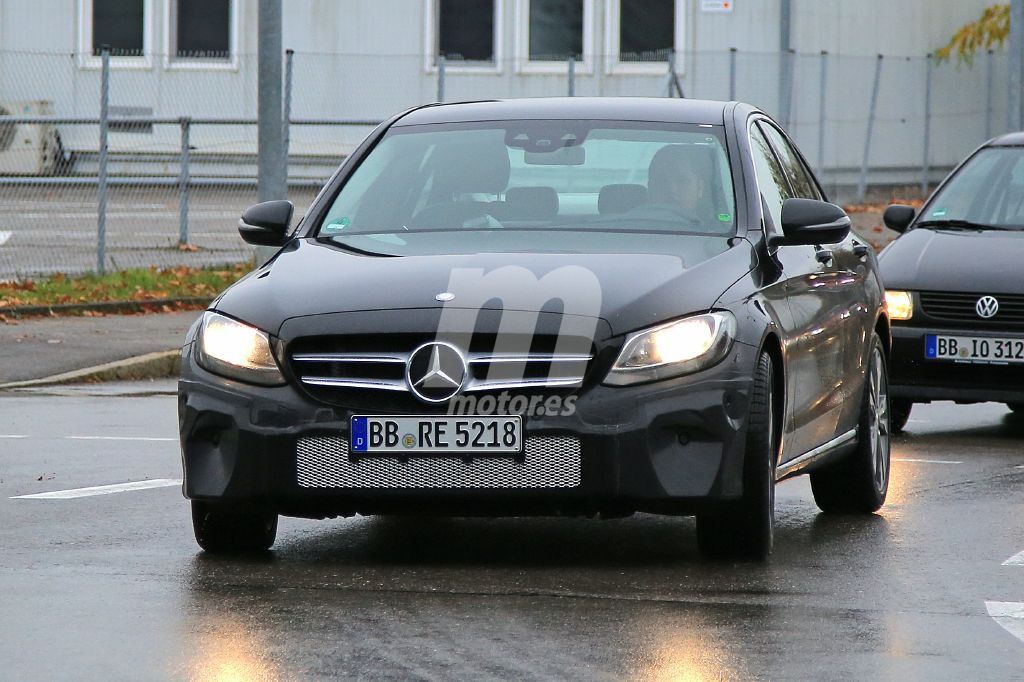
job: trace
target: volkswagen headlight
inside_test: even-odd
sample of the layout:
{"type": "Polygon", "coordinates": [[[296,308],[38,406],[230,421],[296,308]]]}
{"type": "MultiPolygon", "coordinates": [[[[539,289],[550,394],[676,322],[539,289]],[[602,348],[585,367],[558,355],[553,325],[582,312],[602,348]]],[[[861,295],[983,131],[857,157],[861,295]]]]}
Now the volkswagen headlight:
{"type": "Polygon", "coordinates": [[[718,311],[682,319],[629,335],[604,383],[611,385],[625,385],[663,379],[690,373],[710,367],[724,358],[731,347],[736,331],[736,320],[730,312],[718,311]]]}
{"type": "Polygon", "coordinates": [[[211,372],[250,383],[262,385],[278,385],[286,383],[272,352],[269,335],[259,329],[208,310],[203,316],[196,342],[196,358],[199,365],[211,372]]]}
{"type": "Polygon", "coordinates": [[[885,293],[885,304],[890,320],[908,320],[912,318],[913,312],[913,301],[911,293],[907,291],[893,290],[887,290],[885,293]]]}

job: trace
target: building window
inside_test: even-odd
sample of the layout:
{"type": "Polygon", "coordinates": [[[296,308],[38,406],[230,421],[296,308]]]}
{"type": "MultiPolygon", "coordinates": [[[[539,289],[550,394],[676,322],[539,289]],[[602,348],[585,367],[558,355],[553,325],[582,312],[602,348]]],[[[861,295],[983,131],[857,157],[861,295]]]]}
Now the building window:
{"type": "Polygon", "coordinates": [[[579,62],[578,70],[585,73],[591,69],[591,25],[593,13],[593,0],[517,0],[517,51],[520,71],[563,72],[570,57],[579,62]]]}
{"type": "Polygon", "coordinates": [[[112,66],[119,68],[147,68],[151,66],[150,54],[153,50],[152,39],[152,13],[154,0],[78,0],[79,18],[78,60],[81,66],[88,68],[100,67],[103,46],[109,46],[112,66]]]}
{"type": "Polygon", "coordinates": [[[168,0],[172,4],[168,29],[173,39],[171,53],[174,59],[229,60],[232,54],[232,0],[168,0]]]}
{"type": "Polygon", "coordinates": [[[620,5],[619,40],[619,60],[625,62],[663,60],[669,50],[674,48],[675,0],[621,0],[620,5]]]}
{"type": "Polygon", "coordinates": [[[477,0],[438,0],[438,52],[447,59],[482,62],[493,62],[495,58],[495,10],[494,3],[481,2],[477,0]]]}
{"type": "MultiPolygon", "coordinates": [[[[683,0],[608,0],[606,8],[607,23],[606,28],[606,49],[609,56],[608,71],[638,72],[664,70],[664,65],[670,51],[682,52],[685,10],[683,0]]],[[[681,67],[677,58],[677,71],[681,67]]]]}
{"type": "Polygon", "coordinates": [[[446,67],[464,71],[497,72],[501,70],[501,21],[503,0],[427,0],[426,5],[427,14],[425,44],[425,68],[429,71],[436,69],[438,56],[443,56],[446,61],[446,67]]]}
{"type": "Polygon", "coordinates": [[[528,29],[529,41],[529,60],[534,61],[561,61],[571,56],[580,59],[583,52],[583,0],[530,0],[529,5],[528,29]]]}
{"type": "Polygon", "coordinates": [[[112,56],[142,56],[146,49],[145,31],[146,7],[146,0],[92,0],[91,15],[91,55],[99,56],[103,46],[108,46],[112,56]]]}

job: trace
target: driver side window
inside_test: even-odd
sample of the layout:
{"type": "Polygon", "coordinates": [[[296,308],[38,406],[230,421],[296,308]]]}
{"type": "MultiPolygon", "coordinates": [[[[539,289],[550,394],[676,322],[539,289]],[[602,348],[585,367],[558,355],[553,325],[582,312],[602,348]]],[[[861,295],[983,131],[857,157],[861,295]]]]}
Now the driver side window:
{"type": "Polygon", "coordinates": [[[751,151],[755,168],[757,184],[762,198],[767,208],[772,226],[775,231],[781,231],[781,216],[783,202],[789,198],[793,198],[793,194],[783,169],[774,155],[769,144],[757,126],[752,125],[750,129],[751,151]]]}

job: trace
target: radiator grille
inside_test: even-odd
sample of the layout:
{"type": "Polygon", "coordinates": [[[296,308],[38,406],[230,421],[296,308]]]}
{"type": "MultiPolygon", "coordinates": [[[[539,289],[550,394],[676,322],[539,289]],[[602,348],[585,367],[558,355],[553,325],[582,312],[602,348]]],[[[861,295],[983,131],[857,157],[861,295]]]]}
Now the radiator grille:
{"type": "Polygon", "coordinates": [[[297,483],[304,488],[475,489],[534,489],[571,488],[579,486],[581,478],[581,447],[578,438],[560,436],[552,437],[539,436],[526,438],[524,460],[518,461],[508,458],[479,458],[467,463],[456,457],[417,457],[403,462],[394,458],[371,457],[350,461],[347,439],[338,437],[312,437],[299,439],[297,450],[297,483]]]}
{"type": "Polygon", "coordinates": [[[934,292],[924,291],[919,294],[923,311],[929,316],[936,319],[966,322],[981,326],[1024,325],[1024,295],[1016,294],[992,294],[998,300],[999,308],[995,316],[986,319],[979,316],[976,311],[977,300],[986,294],[955,292],[934,292]]]}

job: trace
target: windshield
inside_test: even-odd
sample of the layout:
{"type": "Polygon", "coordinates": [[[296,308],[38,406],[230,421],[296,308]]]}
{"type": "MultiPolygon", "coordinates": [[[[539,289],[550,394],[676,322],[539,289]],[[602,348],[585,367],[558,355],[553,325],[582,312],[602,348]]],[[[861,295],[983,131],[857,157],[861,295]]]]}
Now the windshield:
{"type": "Polygon", "coordinates": [[[981,150],[945,185],[929,204],[918,222],[939,227],[946,223],[984,229],[987,225],[1005,229],[1024,229],[1024,148],[1010,147],[994,147],[981,150]]]}
{"type": "Polygon", "coordinates": [[[392,128],[355,171],[333,201],[317,235],[356,250],[392,255],[494,251],[635,251],[638,233],[652,236],[648,252],[660,250],[666,237],[695,236],[721,241],[735,232],[733,187],[721,127],[633,122],[542,120],[424,125],[392,128]]]}

